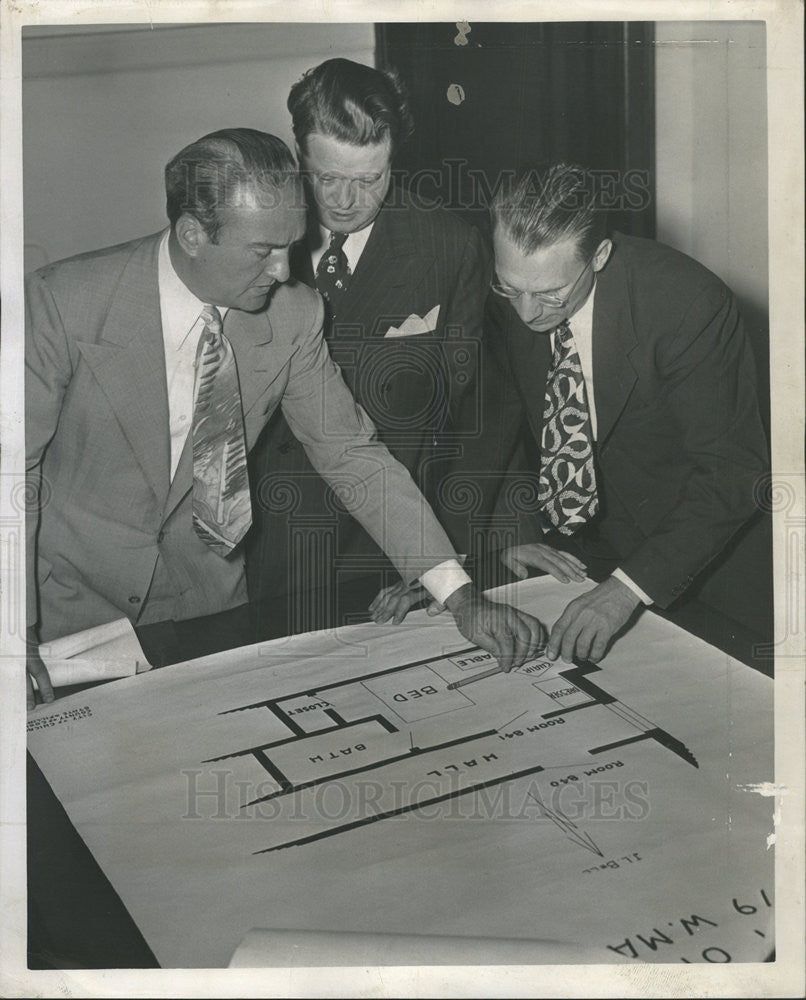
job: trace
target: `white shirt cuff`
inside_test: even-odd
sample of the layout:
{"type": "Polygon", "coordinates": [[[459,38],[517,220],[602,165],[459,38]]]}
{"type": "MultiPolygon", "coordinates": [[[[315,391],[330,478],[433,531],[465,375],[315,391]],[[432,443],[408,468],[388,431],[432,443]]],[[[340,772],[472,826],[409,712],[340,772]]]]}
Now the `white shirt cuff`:
{"type": "Polygon", "coordinates": [[[449,596],[461,587],[472,582],[471,578],[456,559],[449,559],[424,572],[420,577],[420,581],[436,601],[444,605],[449,596]]]}
{"type": "Polygon", "coordinates": [[[624,584],[636,594],[645,605],[650,606],[655,602],[640,588],[620,569],[617,568],[610,574],[624,584]]]}

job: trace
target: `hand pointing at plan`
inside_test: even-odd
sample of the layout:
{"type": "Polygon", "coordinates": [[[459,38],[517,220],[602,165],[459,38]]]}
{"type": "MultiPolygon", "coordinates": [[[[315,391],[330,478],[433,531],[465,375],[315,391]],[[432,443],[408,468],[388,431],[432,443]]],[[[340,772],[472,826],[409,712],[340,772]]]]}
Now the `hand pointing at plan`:
{"type": "MultiPolygon", "coordinates": [[[[546,630],[539,620],[506,604],[493,602],[479,593],[473,584],[467,583],[448,597],[446,607],[454,617],[457,627],[465,638],[495,656],[502,670],[507,672],[537,655],[546,642],[546,630]]],[[[384,623],[391,619],[395,625],[402,622],[408,610],[428,595],[424,588],[412,589],[401,583],[380,592],[369,607],[374,621],[384,623]]],[[[445,609],[434,602],[429,607],[429,614],[435,614],[445,609]]]]}

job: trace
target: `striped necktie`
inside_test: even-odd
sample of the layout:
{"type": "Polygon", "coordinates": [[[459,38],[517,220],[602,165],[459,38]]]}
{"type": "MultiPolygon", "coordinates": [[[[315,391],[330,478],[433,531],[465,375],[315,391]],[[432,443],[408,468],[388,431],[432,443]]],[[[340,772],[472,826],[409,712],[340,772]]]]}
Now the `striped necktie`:
{"type": "Polygon", "coordinates": [[[552,365],[547,378],[541,445],[541,466],[538,490],[538,505],[550,528],[570,535],[594,516],[599,508],[594,467],[591,424],[584,378],[577,349],[568,323],[564,322],[555,329],[552,365]]]}
{"type": "Polygon", "coordinates": [[[237,545],[251,524],[251,508],[242,407],[236,362],[231,344],[223,333],[221,317],[217,307],[207,305],[200,314],[205,324],[197,347],[194,387],[194,407],[192,431],[193,457],[193,524],[198,535],[220,555],[225,556],[237,545]]]}

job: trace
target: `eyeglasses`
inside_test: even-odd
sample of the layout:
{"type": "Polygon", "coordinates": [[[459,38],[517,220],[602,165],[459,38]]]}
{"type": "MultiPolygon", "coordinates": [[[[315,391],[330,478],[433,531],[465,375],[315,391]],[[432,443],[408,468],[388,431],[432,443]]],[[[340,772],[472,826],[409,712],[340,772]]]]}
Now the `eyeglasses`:
{"type": "Polygon", "coordinates": [[[587,261],[565,297],[561,298],[553,294],[514,289],[503,285],[496,281],[492,282],[490,287],[495,294],[511,300],[517,299],[525,295],[542,305],[557,309],[562,309],[566,307],[571,299],[577,286],[596,256],[595,252],[587,261]]]}
{"type": "Polygon", "coordinates": [[[345,185],[360,190],[370,190],[385,184],[388,178],[388,168],[379,173],[367,175],[349,176],[337,174],[321,173],[311,170],[304,170],[303,175],[318,188],[330,191],[339,190],[345,185]]]}

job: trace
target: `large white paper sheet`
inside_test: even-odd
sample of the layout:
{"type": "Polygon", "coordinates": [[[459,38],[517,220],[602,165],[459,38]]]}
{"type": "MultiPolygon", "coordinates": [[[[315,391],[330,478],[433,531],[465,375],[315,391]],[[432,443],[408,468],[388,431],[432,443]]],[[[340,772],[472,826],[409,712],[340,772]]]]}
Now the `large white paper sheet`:
{"type": "MultiPolygon", "coordinates": [[[[487,654],[470,648],[446,615],[434,620],[418,612],[401,627],[360,626],[248,647],[108,684],[39,709],[29,719],[29,749],[164,967],[225,967],[241,941],[254,929],[500,938],[500,959],[493,940],[480,965],[504,961],[511,940],[532,941],[531,961],[545,962],[735,962],[763,960],[773,949],[773,799],[757,793],[773,780],[772,682],[730,657],[647,612],[597,667],[536,660],[509,675],[501,674],[449,691],[448,683],[484,668],[487,654]]],[[[589,587],[540,578],[499,593],[551,623],[569,600],[589,587]]],[[[275,954],[269,964],[290,965],[287,954],[275,954]]]]}

